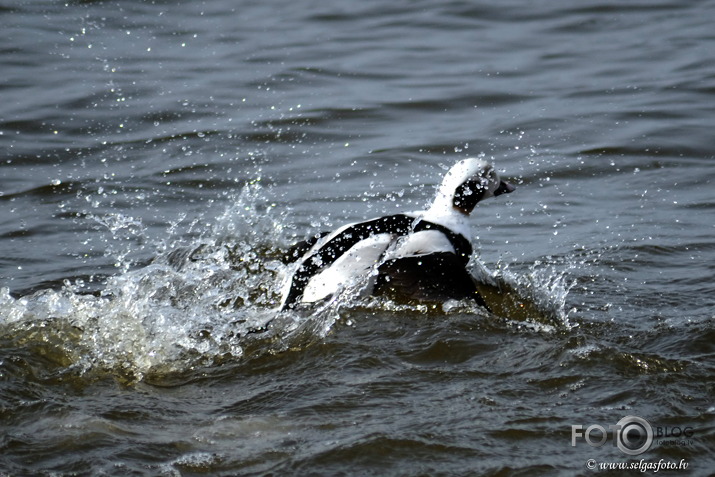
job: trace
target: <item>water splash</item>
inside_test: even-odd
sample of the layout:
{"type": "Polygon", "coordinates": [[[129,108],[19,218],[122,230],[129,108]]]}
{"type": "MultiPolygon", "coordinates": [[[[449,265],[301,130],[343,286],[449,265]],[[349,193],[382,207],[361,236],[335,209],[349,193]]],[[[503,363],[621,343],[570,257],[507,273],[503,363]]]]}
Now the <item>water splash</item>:
{"type": "MultiPolygon", "coordinates": [[[[107,280],[101,290],[89,295],[80,284],[67,281],[60,290],[43,290],[26,297],[14,299],[7,288],[0,290],[0,337],[12,337],[12,345],[33,345],[52,362],[70,372],[84,374],[94,371],[108,371],[131,380],[142,379],[147,373],[160,374],[171,373],[198,366],[206,366],[243,356],[247,335],[260,335],[274,315],[272,311],[279,299],[273,290],[281,268],[268,241],[281,230],[280,222],[275,222],[260,199],[260,185],[248,184],[217,222],[213,233],[194,239],[187,245],[179,245],[180,240],[155,257],[151,264],[129,271],[130,263],[120,261],[124,255],[113,252],[123,272],[107,280]]],[[[114,234],[125,234],[127,241],[133,241],[143,230],[140,222],[119,215],[94,218],[114,234]]]]}
{"type": "MultiPolygon", "coordinates": [[[[354,310],[377,309],[405,313],[467,314],[486,317],[484,309],[459,302],[449,302],[437,308],[421,304],[395,304],[382,299],[362,298],[356,291],[365,284],[357,283],[319,305],[296,312],[279,312],[281,284],[290,271],[280,260],[288,220],[284,209],[276,207],[269,192],[256,180],[246,185],[211,226],[197,236],[180,234],[195,231],[196,221],[184,224],[183,219],[171,224],[169,236],[156,245],[157,252],[149,264],[134,269],[124,252],[139,240],[147,248],[141,221],[124,215],[107,215],[93,219],[108,229],[119,245],[111,250],[122,272],[106,280],[100,289],[88,294],[80,282],[66,281],[60,290],[43,290],[27,297],[13,298],[7,289],[0,290],[0,338],[14,346],[30,347],[57,367],[57,372],[83,375],[106,372],[133,381],[234,361],[249,356],[306,346],[325,337],[348,309],[353,320],[357,315],[354,310]]],[[[496,315],[517,324],[550,329],[569,326],[564,305],[570,286],[565,271],[535,263],[526,273],[516,273],[501,265],[495,273],[476,260],[473,268],[482,285],[481,290],[496,315]]]]}
{"type": "Polygon", "coordinates": [[[529,266],[526,272],[513,272],[506,263],[498,263],[495,271],[491,271],[481,262],[475,261],[473,271],[479,282],[479,290],[496,315],[506,318],[520,326],[528,325],[543,330],[551,330],[575,327],[567,318],[571,310],[567,310],[567,297],[575,282],[569,278],[569,267],[565,268],[547,264],[539,261],[529,266]]]}
{"type": "Polygon", "coordinates": [[[132,261],[130,257],[135,250],[143,248],[146,242],[146,229],[141,219],[117,213],[110,213],[101,215],[90,214],[88,217],[107,230],[110,234],[111,239],[108,238],[103,241],[106,245],[103,254],[106,257],[112,257],[115,267],[123,272],[127,272],[132,265],[132,261]]]}

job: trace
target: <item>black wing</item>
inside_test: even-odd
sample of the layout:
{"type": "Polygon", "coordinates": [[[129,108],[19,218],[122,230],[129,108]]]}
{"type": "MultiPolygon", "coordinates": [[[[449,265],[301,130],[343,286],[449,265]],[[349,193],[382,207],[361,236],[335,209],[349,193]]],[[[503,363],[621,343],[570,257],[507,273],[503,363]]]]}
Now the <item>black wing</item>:
{"type": "Polygon", "coordinates": [[[385,233],[404,235],[409,233],[416,218],[401,214],[396,214],[350,225],[337,234],[320,247],[317,251],[304,258],[301,264],[294,273],[290,289],[283,305],[283,309],[293,307],[302,294],[310,279],[322,269],[332,264],[349,249],[359,242],[373,235],[385,233]]]}
{"type": "Polygon", "coordinates": [[[281,261],[285,264],[289,264],[295,262],[308,252],[317,242],[321,238],[329,234],[331,232],[321,232],[305,240],[298,242],[289,248],[281,258],[281,261]]]}

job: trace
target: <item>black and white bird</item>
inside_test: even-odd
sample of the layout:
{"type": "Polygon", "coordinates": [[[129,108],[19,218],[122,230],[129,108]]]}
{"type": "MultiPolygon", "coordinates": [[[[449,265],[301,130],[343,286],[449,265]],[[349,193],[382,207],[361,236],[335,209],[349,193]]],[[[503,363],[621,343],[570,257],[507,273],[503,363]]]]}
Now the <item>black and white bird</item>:
{"type": "Polygon", "coordinates": [[[431,205],[427,210],[386,216],[344,226],[332,232],[318,235],[295,245],[286,256],[288,262],[296,262],[295,267],[285,286],[282,303],[282,309],[295,307],[298,303],[313,303],[326,299],[348,286],[360,285],[362,295],[382,295],[395,299],[414,300],[424,302],[439,302],[451,299],[470,299],[482,306],[489,308],[479,293],[474,279],[466,267],[472,253],[468,217],[475,207],[482,200],[514,191],[513,185],[501,179],[491,164],[479,158],[469,158],[457,162],[446,174],[431,205]]]}

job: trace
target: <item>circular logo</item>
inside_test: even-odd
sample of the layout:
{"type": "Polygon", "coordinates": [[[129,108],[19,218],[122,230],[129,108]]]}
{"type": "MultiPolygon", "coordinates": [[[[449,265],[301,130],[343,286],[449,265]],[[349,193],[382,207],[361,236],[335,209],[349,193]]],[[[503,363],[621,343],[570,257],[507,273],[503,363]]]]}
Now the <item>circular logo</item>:
{"type": "Polygon", "coordinates": [[[626,416],[617,423],[617,431],[616,438],[617,446],[623,453],[634,456],[641,454],[649,449],[653,440],[653,431],[648,421],[640,417],[634,416],[626,416]]]}

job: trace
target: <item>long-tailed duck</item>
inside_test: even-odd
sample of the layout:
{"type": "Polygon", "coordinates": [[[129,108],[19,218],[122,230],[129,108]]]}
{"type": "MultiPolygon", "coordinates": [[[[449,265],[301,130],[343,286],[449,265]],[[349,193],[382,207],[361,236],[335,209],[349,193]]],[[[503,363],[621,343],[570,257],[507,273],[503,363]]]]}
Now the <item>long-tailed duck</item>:
{"type": "Polygon", "coordinates": [[[344,226],[330,233],[319,234],[292,247],[286,256],[288,262],[298,262],[286,286],[282,302],[282,309],[292,308],[299,303],[315,303],[328,297],[349,285],[362,285],[361,294],[383,295],[396,299],[436,302],[452,299],[470,299],[489,309],[477,289],[475,281],[466,267],[472,253],[468,217],[477,204],[484,199],[512,192],[515,186],[500,179],[492,165],[479,158],[468,158],[458,162],[446,173],[429,210],[391,215],[344,226]]]}

